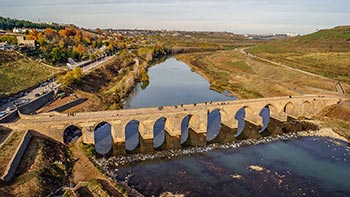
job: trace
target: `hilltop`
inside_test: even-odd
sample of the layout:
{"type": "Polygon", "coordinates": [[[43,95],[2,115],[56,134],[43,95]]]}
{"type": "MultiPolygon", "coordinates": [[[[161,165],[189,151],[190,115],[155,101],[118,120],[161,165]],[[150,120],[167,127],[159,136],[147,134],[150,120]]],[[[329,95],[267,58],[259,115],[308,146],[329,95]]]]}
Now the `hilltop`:
{"type": "Polygon", "coordinates": [[[264,58],[283,63],[289,66],[304,70],[327,77],[344,82],[349,83],[350,81],[350,26],[341,26],[331,29],[322,30],[308,35],[296,37],[265,44],[257,45],[246,50],[248,52],[264,58]]]}
{"type": "Polygon", "coordinates": [[[63,26],[58,24],[50,23],[34,23],[30,21],[25,20],[21,20],[9,18],[7,18],[0,16],[0,29],[5,30],[11,30],[14,28],[30,28],[39,29],[52,28],[56,29],[58,28],[62,28],[63,26]]]}

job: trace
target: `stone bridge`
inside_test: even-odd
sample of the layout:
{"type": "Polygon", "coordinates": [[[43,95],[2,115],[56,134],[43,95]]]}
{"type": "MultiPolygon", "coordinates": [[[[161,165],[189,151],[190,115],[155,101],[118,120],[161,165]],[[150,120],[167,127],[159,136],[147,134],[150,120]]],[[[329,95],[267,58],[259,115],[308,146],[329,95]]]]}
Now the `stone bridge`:
{"type": "Polygon", "coordinates": [[[83,142],[87,144],[94,144],[94,133],[95,129],[100,123],[105,122],[111,124],[111,133],[113,144],[113,152],[116,154],[124,154],[128,152],[125,148],[125,130],[126,126],[130,121],[137,120],[139,124],[139,143],[137,151],[146,151],[153,150],[154,126],[155,122],[161,118],[165,118],[165,127],[164,129],[166,134],[164,148],[177,148],[181,147],[180,139],[182,131],[181,124],[185,117],[189,117],[188,131],[189,130],[190,145],[199,146],[207,144],[206,138],[208,118],[208,114],[215,110],[219,110],[221,117],[221,130],[220,135],[223,141],[234,140],[247,133],[259,135],[259,130],[262,126],[262,118],[259,114],[263,108],[268,107],[270,110],[270,118],[268,129],[272,131],[278,129],[283,131],[289,128],[282,128],[278,127],[273,123],[278,123],[285,122],[289,118],[307,117],[316,114],[326,107],[341,102],[341,97],[330,95],[306,95],[302,96],[264,98],[258,99],[203,103],[177,106],[166,106],[162,108],[152,108],[132,109],[113,111],[87,112],[73,114],[63,114],[54,112],[36,115],[20,115],[21,119],[15,123],[1,124],[4,126],[16,130],[32,130],[63,143],[63,137],[65,129],[72,125],[81,129],[82,133],[83,142]],[[238,131],[238,121],[234,116],[242,107],[245,111],[245,115],[244,120],[246,123],[243,131],[238,131]]]}

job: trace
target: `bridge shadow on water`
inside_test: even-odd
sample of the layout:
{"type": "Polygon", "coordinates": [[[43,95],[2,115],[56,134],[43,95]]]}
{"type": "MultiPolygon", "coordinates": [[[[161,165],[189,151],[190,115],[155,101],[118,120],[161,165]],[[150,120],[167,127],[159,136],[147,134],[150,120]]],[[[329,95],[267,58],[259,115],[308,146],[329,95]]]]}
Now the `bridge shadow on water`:
{"type": "Polygon", "coordinates": [[[207,129],[205,133],[200,133],[191,127],[192,116],[188,115],[184,117],[181,123],[181,136],[171,136],[166,128],[167,120],[163,117],[158,119],[153,126],[153,130],[154,138],[150,140],[143,139],[140,134],[140,129],[144,129],[138,120],[130,121],[125,128],[125,143],[114,143],[113,149],[114,155],[120,155],[142,153],[147,153],[157,151],[190,147],[199,146],[204,146],[215,143],[228,143],[248,139],[256,139],[260,138],[305,130],[315,130],[319,127],[310,123],[301,121],[288,117],[287,121],[283,122],[270,116],[270,110],[268,106],[266,106],[261,111],[259,115],[261,116],[261,123],[257,124],[248,120],[246,117],[246,112],[245,108],[240,109],[235,115],[234,117],[237,121],[237,128],[231,128],[222,122],[221,114],[219,110],[214,110],[208,113],[207,129]]]}
{"type": "MultiPolygon", "coordinates": [[[[315,130],[319,129],[316,125],[287,116],[287,121],[280,120],[271,115],[272,106],[267,105],[260,110],[259,114],[259,118],[254,119],[255,114],[252,113],[249,108],[243,107],[234,114],[228,114],[220,109],[215,109],[207,112],[207,120],[200,122],[198,118],[190,114],[182,117],[180,135],[174,134],[167,130],[174,125],[164,117],[158,118],[153,124],[150,131],[146,131],[146,126],[141,122],[137,120],[131,120],[124,126],[125,142],[114,142],[112,135],[112,125],[106,122],[102,122],[97,125],[94,130],[94,137],[95,151],[99,156],[120,155],[143,153],[166,150],[198,146],[204,146],[215,143],[228,143],[248,139],[256,139],[265,137],[306,130],[315,130]],[[146,139],[140,134],[147,135],[146,139]],[[151,134],[152,138],[149,137],[151,134]]],[[[64,136],[64,142],[68,142],[82,135],[78,127],[71,125],[65,129],[64,136]]],[[[287,104],[283,112],[290,110],[287,104]]]]}

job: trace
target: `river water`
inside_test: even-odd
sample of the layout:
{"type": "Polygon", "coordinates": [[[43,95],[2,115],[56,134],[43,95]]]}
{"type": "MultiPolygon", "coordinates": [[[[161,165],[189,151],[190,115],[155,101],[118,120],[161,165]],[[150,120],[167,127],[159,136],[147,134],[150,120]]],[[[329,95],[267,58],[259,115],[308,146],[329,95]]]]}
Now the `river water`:
{"type": "MultiPolygon", "coordinates": [[[[209,89],[210,85],[209,82],[196,72],[192,72],[189,66],[182,62],[178,61],[174,58],[170,58],[164,62],[154,66],[148,70],[150,81],[149,85],[145,88],[142,87],[142,84],[138,84],[134,91],[124,103],[124,108],[135,108],[154,107],[201,103],[213,101],[220,101],[235,100],[236,97],[229,96],[225,93],[220,93],[209,89]]],[[[127,150],[132,150],[136,148],[139,142],[138,125],[137,120],[129,123],[125,129],[126,135],[126,146],[127,150]]],[[[207,140],[210,141],[214,139],[218,134],[220,129],[221,117],[220,113],[218,111],[214,111],[209,114],[208,123],[208,129],[207,140]]],[[[154,124],[154,147],[156,148],[162,145],[165,139],[165,134],[164,130],[165,126],[165,119],[161,118],[154,124]]],[[[188,135],[188,131],[187,129],[189,120],[187,116],[182,122],[182,128],[181,142],[184,143],[187,139],[188,135]]]]}
{"type": "Polygon", "coordinates": [[[216,150],[189,156],[181,156],[176,158],[148,161],[129,166],[119,167],[117,179],[123,181],[127,180],[129,185],[146,196],[158,196],[166,192],[188,196],[302,196],[350,196],[350,190],[350,149],[347,143],[332,140],[328,138],[308,137],[304,137],[291,140],[278,141],[235,149],[216,150]]]}
{"type": "Polygon", "coordinates": [[[154,66],[148,70],[150,81],[149,85],[143,90],[140,83],[124,103],[124,108],[141,108],[148,107],[167,106],[184,104],[201,103],[212,101],[223,101],[236,99],[233,97],[229,97],[225,95],[209,89],[210,83],[197,73],[191,71],[190,67],[184,63],[173,58],[169,58],[164,62],[154,66]]]}
{"type": "MultiPolygon", "coordinates": [[[[190,156],[182,156],[171,159],[160,159],[138,163],[132,165],[119,167],[117,179],[121,181],[128,180],[128,185],[147,196],[158,196],[165,192],[181,194],[188,196],[350,196],[350,172],[349,155],[350,149],[347,143],[332,140],[328,138],[307,137],[290,140],[279,141],[236,149],[216,150],[190,156]]],[[[149,69],[150,83],[144,90],[139,84],[125,103],[124,108],[156,107],[155,106],[175,105],[213,101],[233,100],[237,98],[227,96],[209,89],[209,83],[197,73],[191,71],[188,65],[171,58],[149,69]]],[[[134,150],[139,144],[138,121],[134,120],[125,127],[126,137],[126,150],[134,150]]],[[[220,130],[221,117],[219,111],[212,111],[208,117],[207,141],[214,139],[220,130]]],[[[159,147],[164,141],[164,130],[165,118],[161,118],[154,124],[154,148],[159,147]]],[[[181,143],[185,142],[188,135],[188,118],[184,118],[182,125],[181,143]]],[[[268,126],[270,113],[268,108],[263,108],[260,113],[263,118],[263,125],[262,130],[268,126]]],[[[244,128],[244,122],[245,110],[239,110],[234,116],[239,122],[240,131],[244,128]]]]}

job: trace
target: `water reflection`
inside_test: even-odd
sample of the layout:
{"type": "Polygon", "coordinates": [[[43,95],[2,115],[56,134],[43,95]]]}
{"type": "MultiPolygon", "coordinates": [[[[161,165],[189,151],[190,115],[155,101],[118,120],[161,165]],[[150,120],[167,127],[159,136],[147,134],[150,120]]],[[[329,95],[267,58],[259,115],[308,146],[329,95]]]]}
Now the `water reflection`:
{"type": "Polygon", "coordinates": [[[112,140],[111,130],[111,126],[109,123],[103,122],[96,126],[94,133],[95,151],[100,154],[103,155],[108,153],[111,151],[113,143],[112,140]]]}
{"type": "Polygon", "coordinates": [[[151,83],[146,87],[139,84],[133,92],[125,102],[124,104],[124,108],[139,108],[148,107],[167,106],[184,104],[201,103],[212,101],[221,101],[234,100],[237,98],[224,95],[227,91],[223,94],[209,89],[210,83],[197,73],[192,71],[188,65],[182,62],[178,61],[174,58],[170,58],[164,62],[150,68],[148,72],[151,83]]]}
{"type": "Polygon", "coordinates": [[[131,151],[136,149],[139,144],[139,121],[135,120],[131,120],[126,126],[125,129],[125,142],[126,150],[131,151]]]}
{"type": "Polygon", "coordinates": [[[76,126],[72,125],[68,127],[64,130],[64,143],[66,144],[71,142],[75,142],[81,135],[82,137],[82,133],[81,129],[76,126]]]}
{"type": "Polygon", "coordinates": [[[235,118],[238,122],[238,127],[237,132],[234,137],[237,137],[241,135],[244,130],[245,124],[245,118],[246,114],[245,107],[244,107],[240,109],[236,112],[235,117],[235,118]]]}
{"type": "MultiPolygon", "coordinates": [[[[191,71],[190,67],[184,63],[176,60],[175,58],[170,58],[164,62],[150,68],[148,72],[151,83],[146,86],[143,84],[139,84],[124,104],[124,108],[134,108],[153,107],[186,104],[199,103],[211,101],[221,101],[234,100],[237,98],[226,96],[231,92],[225,91],[223,94],[209,89],[210,83],[197,73],[191,71]]],[[[208,140],[213,140],[219,132],[221,121],[220,112],[215,112],[210,115],[208,126],[209,135],[208,140]]],[[[159,147],[164,142],[165,134],[162,127],[161,120],[154,129],[154,147],[159,147]]],[[[127,142],[127,147],[130,148],[136,147],[138,143],[138,138],[136,130],[136,123],[127,130],[134,130],[127,133],[129,142],[127,142]]],[[[188,125],[189,127],[190,116],[186,116],[181,123],[181,144],[185,143],[189,136],[188,125]]]]}
{"type": "Polygon", "coordinates": [[[208,114],[207,131],[206,139],[208,143],[209,142],[213,140],[217,137],[220,132],[221,124],[221,115],[220,111],[216,109],[217,110],[214,110],[208,114]]]}
{"type": "Polygon", "coordinates": [[[265,130],[268,126],[268,124],[270,120],[270,110],[269,106],[265,106],[260,112],[259,114],[262,118],[262,123],[263,125],[259,132],[260,133],[264,132],[265,130]]]}
{"type": "Polygon", "coordinates": [[[188,140],[189,136],[189,124],[191,116],[190,115],[186,115],[188,116],[184,117],[181,123],[181,134],[180,143],[183,144],[188,140]]]}
{"type": "Polygon", "coordinates": [[[154,148],[159,148],[165,141],[165,126],[166,118],[162,117],[157,120],[154,125],[154,137],[153,141],[154,145],[154,148]]]}

